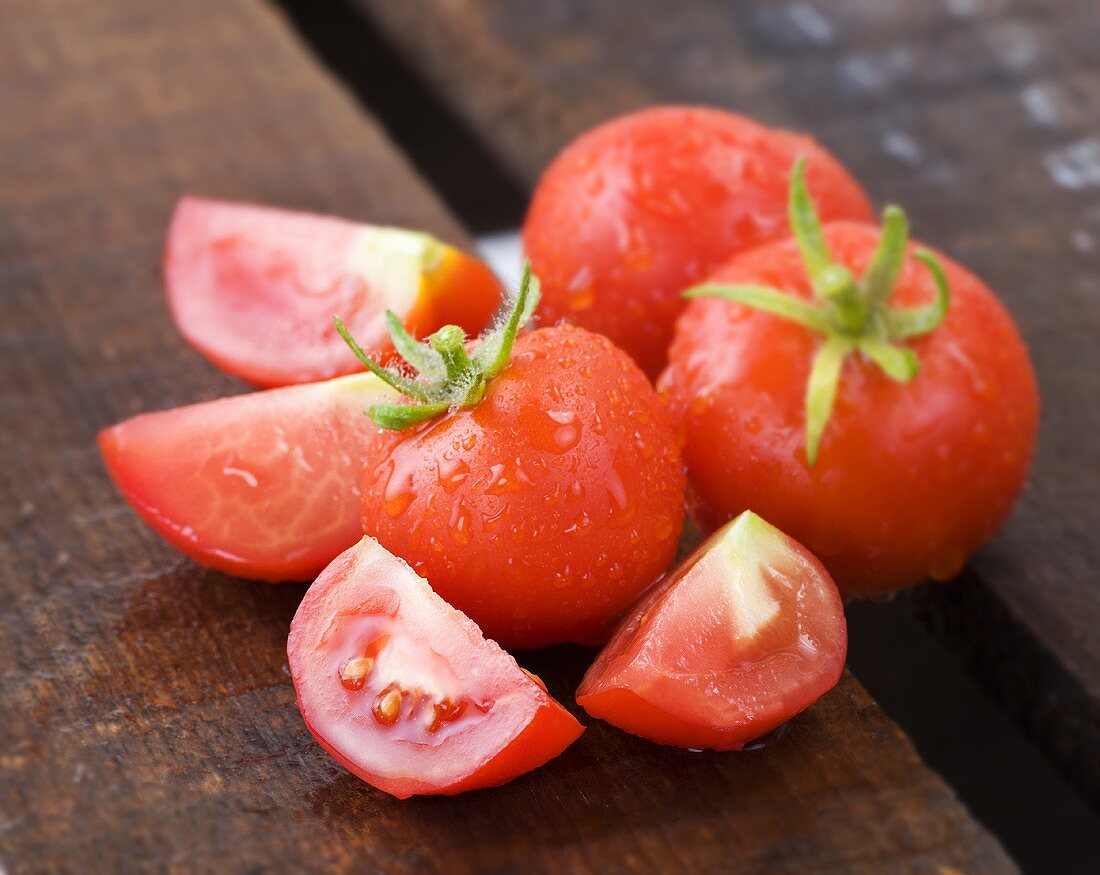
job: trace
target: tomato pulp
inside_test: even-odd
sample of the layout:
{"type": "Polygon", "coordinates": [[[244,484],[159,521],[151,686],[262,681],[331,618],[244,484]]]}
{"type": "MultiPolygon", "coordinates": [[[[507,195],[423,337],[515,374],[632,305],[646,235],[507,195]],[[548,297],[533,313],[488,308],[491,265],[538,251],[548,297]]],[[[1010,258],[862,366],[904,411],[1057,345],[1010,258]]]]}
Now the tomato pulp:
{"type": "Polygon", "coordinates": [[[545,687],[494,642],[485,638],[469,618],[443,601],[410,567],[367,536],[332,562],[309,589],[292,622],[287,652],[299,706],[307,725],[322,747],[346,768],[375,787],[402,799],[417,794],[450,794],[504,783],[558,755],[583,732],[581,725],[547,693],[545,687]]]}
{"type": "Polygon", "coordinates": [[[475,334],[490,322],[500,302],[500,284],[483,263],[423,233],[354,223],[331,217],[188,197],[180,201],[171,224],[165,258],[165,275],[170,305],[180,331],[189,342],[220,367],[262,387],[323,380],[363,369],[334,329],[333,316],[339,315],[370,353],[384,355],[391,351],[383,312],[389,309],[418,337],[451,322],[475,334]]]}
{"type": "Polygon", "coordinates": [[[146,523],[182,552],[204,565],[238,576],[273,581],[310,579],[361,536],[358,475],[375,427],[363,413],[365,406],[392,398],[393,392],[372,374],[357,374],[319,383],[274,389],[138,416],[100,432],[99,441],[108,471],[124,496],[146,523]]]}
{"type": "Polygon", "coordinates": [[[840,595],[826,571],[807,550],[754,514],[744,513],[714,535],[631,611],[591,667],[578,690],[577,701],[591,714],[630,732],[658,742],[692,748],[737,749],[771,731],[813,702],[838,682],[846,659],[846,627],[840,595]]]}

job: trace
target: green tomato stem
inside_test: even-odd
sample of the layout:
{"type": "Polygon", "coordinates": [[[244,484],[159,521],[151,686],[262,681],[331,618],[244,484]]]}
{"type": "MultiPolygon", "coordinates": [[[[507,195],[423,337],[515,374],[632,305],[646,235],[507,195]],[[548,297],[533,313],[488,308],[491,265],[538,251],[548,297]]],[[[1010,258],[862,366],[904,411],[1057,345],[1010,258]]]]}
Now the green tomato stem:
{"type": "Polygon", "coordinates": [[[425,421],[453,409],[473,407],[484,398],[487,383],[499,374],[509,363],[517,334],[530,319],[539,300],[539,285],[526,261],[522,283],[504,317],[477,339],[471,352],[467,352],[465,334],[458,325],[443,326],[423,343],[412,337],[393,313],[387,312],[386,319],[394,346],[400,356],[419,375],[413,379],[374,362],[353,338],[340,318],[334,317],[337,330],[352,351],[365,366],[397,391],[419,403],[375,405],[365,412],[382,428],[400,430],[425,421]]]}
{"type": "Polygon", "coordinates": [[[811,469],[817,461],[820,444],[833,409],[844,360],[854,351],[864,356],[893,380],[906,383],[919,375],[920,363],[915,351],[900,342],[932,332],[943,322],[950,305],[950,290],[945,271],[934,255],[922,250],[912,255],[929,270],[938,291],[932,304],[914,308],[889,308],[889,301],[904,266],[909,244],[909,224],[904,212],[896,206],[887,207],[883,215],[882,235],[864,275],[858,281],[847,266],[833,262],[816,208],[807,188],[804,157],[797,159],[791,174],[789,197],[789,219],[815,298],[809,302],[784,290],[764,286],[705,284],[685,290],[684,297],[716,297],[787,319],[825,338],[814,356],[805,394],[806,442],[807,461],[811,469]]]}

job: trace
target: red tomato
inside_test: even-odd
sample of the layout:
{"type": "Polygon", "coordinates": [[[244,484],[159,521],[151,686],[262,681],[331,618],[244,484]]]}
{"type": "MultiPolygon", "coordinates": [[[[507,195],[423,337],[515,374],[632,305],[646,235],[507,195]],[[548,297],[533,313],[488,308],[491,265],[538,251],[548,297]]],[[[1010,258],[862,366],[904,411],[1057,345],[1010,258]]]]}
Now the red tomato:
{"type": "Polygon", "coordinates": [[[511,364],[489,383],[483,398],[474,407],[456,410],[408,430],[380,432],[368,453],[363,476],[363,529],[429,579],[438,593],[473,618],[489,636],[509,647],[532,647],[604,637],[612,620],[666,569],[674,555],[683,519],[684,474],[672,421],[653,389],[628,356],[602,337],[568,325],[523,334],[516,342],[511,364]]]}
{"type": "Polygon", "coordinates": [[[547,693],[542,683],[493,642],[485,639],[471,620],[445,602],[401,560],[367,537],[335,559],[310,588],[292,621],[287,651],[299,706],[308,727],[321,746],[350,771],[377,788],[403,799],[415,794],[450,794],[505,783],[558,755],[583,732],[581,725],[547,693]]]}
{"type": "Polygon", "coordinates": [[[746,512],[714,535],[632,610],[587,672],[576,698],[589,714],[654,741],[691,748],[738,749],[773,730],[832,688],[841,676],[846,654],[846,625],[839,593],[825,569],[807,550],[756,515],[746,512]]]}
{"type": "Polygon", "coordinates": [[[357,374],[321,383],[275,389],[138,416],[101,432],[99,441],[109,473],[130,504],[149,525],[181,551],[202,564],[239,576],[273,581],[310,579],[360,537],[358,475],[374,426],[362,412],[366,406],[391,397],[393,393],[372,375],[357,374]]]}
{"type": "Polygon", "coordinates": [[[262,387],[320,380],[363,369],[333,328],[333,316],[339,313],[369,351],[377,354],[390,350],[383,311],[392,309],[413,333],[422,336],[451,321],[475,334],[490,321],[500,301],[500,284],[481,262],[422,233],[353,223],[335,218],[188,197],[180,201],[171,225],[165,259],[165,272],[170,306],[183,337],[220,367],[262,387]]]}
{"type": "Polygon", "coordinates": [[[676,317],[684,307],[681,291],[702,279],[734,254],[788,233],[786,186],[792,164],[799,155],[807,155],[810,180],[825,218],[871,220],[871,208],[863,190],[831,156],[808,137],[767,127],[728,112],[704,108],[657,107],[618,118],[592,130],[568,146],[543,174],[532,200],[523,230],[524,247],[544,287],[540,312],[545,323],[565,319],[605,335],[631,355],[652,379],[663,368],[676,317]]]}
{"type": "MultiPolygon", "coordinates": [[[[706,522],[715,526],[750,507],[813,550],[848,595],[878,593],[915,583],[927,576],[949,579],[1006,518],[1026,479],[1037,433],[1038,394],[1027,352],[1009,315],[990,290],[964,268],[941,256],[952,301],[941,325],[908,345],[920,362],[920,373],[908,382],[897,382],[861,353],[844,359],[833,413],[823,434],[815,467],[807,467],[804,405],[812,359],[823,346],[820,335],[791,321],[715,297],[694,300],[679,321],[668,368],[660,382],[686,432],[685,461],[706,522]]],[[[707,284],[768,285],[804,301],[811,299],[810,279],[794,239],[767,245],[732,259],[707,284]]],[[[838,222],[823,228],[832,259],[858,276],[864,272],[881,238],[878,227],[838,222]]],[[[936,297],[934,277],[906,248],[889,304],[912,307],[925,304],[936,297]]]]}

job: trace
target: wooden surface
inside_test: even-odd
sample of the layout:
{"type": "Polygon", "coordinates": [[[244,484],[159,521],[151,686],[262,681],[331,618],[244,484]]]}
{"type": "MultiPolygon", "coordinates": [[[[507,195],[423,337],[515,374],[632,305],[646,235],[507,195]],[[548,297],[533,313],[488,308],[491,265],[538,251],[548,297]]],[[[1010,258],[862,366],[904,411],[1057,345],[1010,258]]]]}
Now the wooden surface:
{"type": "Polygon", "coordinates": [[[1030,486],[1007,529],[972,561],[963,579],[951,586],[927,586],[910,597],[927,622],[965,652],[984,682],[1058,761],[1066,775],[1100,805],[1100,548],[1100,406],[1098,400],[1100,309],[1100,9],[1094,0],[953,0],[923,3],[841,0],[831,3],[715,0],[586,2],[582,0],[356,0],[422,69],[514,172],[533,185],[541,169],[570,137],[606,117],[655,102],[699,102],[731,107],[771,123],[813,131],[862,179],[878,202],[896,201],[908,208],[916,236],[952,254],[980,274],[1003,296],[1030,344],[1044,399],[1040,446],[1030,486]]]}
{"type": "MultiPolygon", "coordinates": [[[[974,822],[851,676],[791,728],[788,738],[768,752],[725,756],[663,749],[597,724],[559,760],[508,787],[457,798],[396,802],[346,774],[313,743],[296,711],[285,659],[287,626],[304,587],[244,583],[193,566],[141,525],[114,490],[99,463],[96,430],[130,415],[243,390],[187,348],[171,326],[158,273],[163,235],[175,199],[183,192],[244,199],[430,229],[459,244],[467,239],[372,121],[318,70],[270,8],[258,2],[8,1],[0,4],[0,281],[0,605],[0,872],[385,870],[398,872],[687,870],[1000,872],[1014,869],[995,840],[974,822]]],[[[589,655],[575,648],[527,659],[569,703],[589,655]]]]}

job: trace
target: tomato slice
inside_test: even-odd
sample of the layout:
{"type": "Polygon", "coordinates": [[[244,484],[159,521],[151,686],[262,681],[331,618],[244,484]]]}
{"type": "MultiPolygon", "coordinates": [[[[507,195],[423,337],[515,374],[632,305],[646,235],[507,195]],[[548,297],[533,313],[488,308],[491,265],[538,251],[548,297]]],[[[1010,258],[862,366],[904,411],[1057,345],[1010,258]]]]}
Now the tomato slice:
{"type": "Polygon", "coordinates": [[[356,374],[320,383],[269,390],[134,417],[100,433],[99,442],[109,472],[128,502],[153,529],[198,563],[243,577],[273,581],[310,579],[361,536],[358,476],[371,434],[377,430],[363,410],[374,402],[394,400],[394,393],[372,374],[356,374]]]}
{"type": "Polygon", "coordinates": [[[338,218],[188,197],[178,203],[170,230],[165,258],[165,274],[170,306],[180,331],[191,344],[221,368],[264,387],[314,381],[363,370],[335,330],[332,316],[339,314],[367,352],[383,356],[391,350],[383,312],[392,309],[415,335],[424,336],[447,323],[459,324],[473,337],[490,322],[499,304],[502,289],[486,265],[426,234],[349,222],[338,218]]]}
{"type": "Polygon", "coordinates": [[[446,603],[406,563],[367,536],[332,562],[309,589],[292,621],[288,644],[289,662],[300,709],[307,725],[321,746],[346,768],[375,787],[402,799],[417,794],[449,794],[505,783],[558,755],[581,734],[584,728],[494,641],[485,639],[473,621],[446,603]]]}
{"type": "Polygon", "coordinates": [[[802,710],[836,684],[844,667],[847,643],[845,618],[839,592],[823,566],[807,550],[751,512],[745,512],[712,536],[667,579],[643,598],[618,628],[583,679],[576,698],[586,711],[627,731],[662,743],[692,748],[737,749],[766,734],[802,710]]]}

